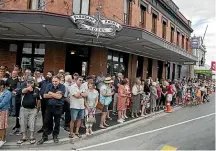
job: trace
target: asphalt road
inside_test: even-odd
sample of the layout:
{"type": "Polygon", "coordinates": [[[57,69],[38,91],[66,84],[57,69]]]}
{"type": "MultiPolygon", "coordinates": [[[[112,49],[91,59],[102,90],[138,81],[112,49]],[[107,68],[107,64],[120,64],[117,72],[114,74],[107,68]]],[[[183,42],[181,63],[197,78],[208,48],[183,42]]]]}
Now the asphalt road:
{"type": "Polygon", "coordinates": [[[191,107],[186,107],[169,114],[166,113],[157,115],[151,118],[142,120],[138,122],[133,124],[127,125],[118,129],[105,133],[101,135],[91,137],[87,139],[81,140],[72,144],[68,144],[58,145],[42,149],[63,149],[86,150],[164,150],[161,148],[168,147],[173,147],[173,149],[182,150],[215,150],[215,96],[211,96],[211,102],[202,105],[191,107]]]}

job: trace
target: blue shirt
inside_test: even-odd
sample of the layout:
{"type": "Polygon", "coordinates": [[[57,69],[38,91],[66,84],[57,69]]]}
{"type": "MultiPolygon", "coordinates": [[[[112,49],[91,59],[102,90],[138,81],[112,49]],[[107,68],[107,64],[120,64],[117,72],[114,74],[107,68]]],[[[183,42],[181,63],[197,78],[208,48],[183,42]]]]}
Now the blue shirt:
{"type": "Polygon", "coordinates": [[[47,99],[48,101],[48,105],[53,106],[59,106],[63,105],[64,101],[65,87],[63,84],[60,84],[55,88],[52,83],[50,84],[48,84],[44,92],[44,94],[48,94],[48,92],[54,92],[52,93],[60,92],[62,94],[62,98],[61,99],[57,99],[53,98],[47,99]]]}
{"type": "Polygon", "coordinates": [[[10,103],[12,95],[10,91],[8,90],[6,88],[0,96],[0,111],[4,111],[9,109],[10,105],[10,103]]]}
{"type": "Polygon", "coordinates": [[[43,94],[45,94],[45,92],[47,85],[51,84],[53,83],[49,80],[44,80],[39,83],[40,93],[40,94],[43,99],[43,94]]]}

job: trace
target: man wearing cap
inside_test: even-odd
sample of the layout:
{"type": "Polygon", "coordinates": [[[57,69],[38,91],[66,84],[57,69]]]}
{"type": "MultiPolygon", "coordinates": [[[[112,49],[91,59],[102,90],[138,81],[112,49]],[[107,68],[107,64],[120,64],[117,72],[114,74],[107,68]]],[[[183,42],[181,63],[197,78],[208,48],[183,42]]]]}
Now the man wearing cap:
{"type": "Polygon", "coordinates": [[[76,82],[76,80],[79,76],[79,74],[78,73],[74,73],[73,75],[73,79],[72,84],[73,86],[76,82]]]}
{"type": "Polygon", "coordinates": [[[28,77],[26,87],[22,89],[23,98],[21,103],[20,114],[20,124],[21,126],[22,138],[16,143],[21,144],[28,140],[27,139],[26,131],[26,127],[29,126],[30,134],[30,144],[34,144],[36,141],[34,135],[35,128],[36,118],[38,112],[38,108],[40,103],[40,100],[39,89],[35,87],[35,81],[33,77],[28,77]]]}
{"type": "Polygon", "coordinates": [[[52,133],[54,143],[58,143],[59,141],[58,137],[60,129],[60,121],[62,113],[64,101],[65,87],[63,84],[60,84],[60,79],[58,76],[54,76],[53,78],[52,76],[52,84],[48,84],[44,93],[43,97],[46,99],[47,99],[47,108],[45,113],[44,126],[42,138],[39,142],[38,140],[38,145],[42,144],[47,141],[48,141],[49,129],[49,122],[54,122],[54,129],[52,133]],[[52,119],[51,121],[49,120],[52,119]]]}
{"type": "Polygon", "coordinates": [[[118,77],[116,79],[115,77],[114,83],[115,91],[113,105],[113,114],[116,114],[117,115],[116,111],[117,113],[117,107],[118,93],[118,87],[122,80],[123,80],[123,76],[122,73],[118,73],[118,77]]]}

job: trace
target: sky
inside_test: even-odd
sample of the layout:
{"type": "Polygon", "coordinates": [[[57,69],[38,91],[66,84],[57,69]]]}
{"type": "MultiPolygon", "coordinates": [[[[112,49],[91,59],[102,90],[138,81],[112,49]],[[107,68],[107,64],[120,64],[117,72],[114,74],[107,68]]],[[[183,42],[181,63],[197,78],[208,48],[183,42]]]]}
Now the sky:
{"type": "Polygon", "coordinates": [[[176,3],[179,8],[180,12],[188,19],[192,21],[192,27],[194,30],[194,32],[190,35],[194,37],[194,33],[197,36],[201,36],[203,37],[207,24],[208,26],[208,27],[204,41],[204,43],[206,46],[207,51],[206,60],[206,64],[210,65],[211,63],[211,61],[216,61],[216,12],[215,14],[216,10],[216,0],[174,0],[172,1],[176,3]]]}

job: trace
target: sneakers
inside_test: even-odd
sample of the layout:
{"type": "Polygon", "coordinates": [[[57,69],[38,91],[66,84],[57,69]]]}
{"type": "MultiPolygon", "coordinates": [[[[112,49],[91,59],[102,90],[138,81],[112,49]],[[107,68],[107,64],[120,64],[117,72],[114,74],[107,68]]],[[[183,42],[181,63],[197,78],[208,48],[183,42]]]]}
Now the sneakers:
{"type": "Polygon", "coordinates": [[[124,118],[127,119],[129,118],[125,115],[124,118]]]}
{"type": "Polygon", "coordinates": [[[19,136],[23,134],[18,130],[16,130],[18,129],[14,130],[9,134],[11,135],[15,135],[19,136]]]}
{"type": "Polygon", "coordinates": [[[7,142],[5,141],[0,141],[0,148],[7,142]]]}
{"type": "Polygon", "coordinates": [[[123,123],[125,121],[122,119],[116,121],[119,123],[123,123]]]}

